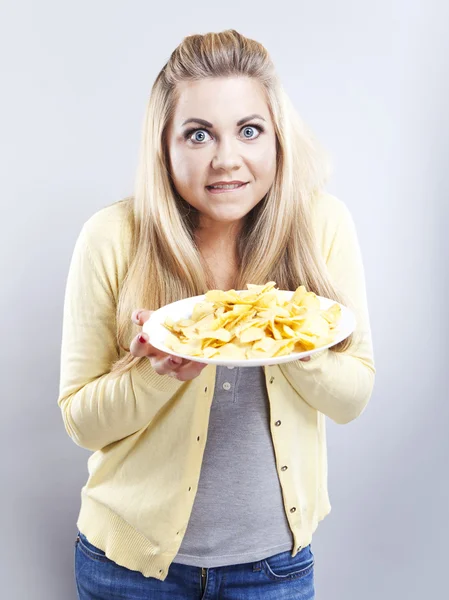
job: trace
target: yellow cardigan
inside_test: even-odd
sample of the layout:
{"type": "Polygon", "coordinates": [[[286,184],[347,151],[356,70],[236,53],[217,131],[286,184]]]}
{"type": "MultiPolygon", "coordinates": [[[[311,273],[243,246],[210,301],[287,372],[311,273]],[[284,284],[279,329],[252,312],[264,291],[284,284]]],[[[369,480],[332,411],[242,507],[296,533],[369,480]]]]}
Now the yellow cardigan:
{"type": "MultiPolygon", "coordinates": [[[[82,489],[78,528],[114,562],[163,581],[180,546],[187,527],[197,488],[208,430],[209,413],[214,393],[216,367],[210,364],[193,381],[183,382],[155,373],[148,359],[144,358],[129,371],[117,378],[110,377],[110,366],[119,356],[116,340],[115,317],[118,293],[129,263],[130,232],[123,203],[116,203],[95,213],[84,225],[75,245],[68,276],[64,306],[59,397],[58,401],[67,433],[78,446],[94,451],[88,460],[88,480],[82,489]]],[[[331,276],[354,303],[360,340],[350,353],[336,353],[327,349],[313,355],[308,362],[297,361],[264,368],[270,406],[270,427],[286,514],[294,539],[293,558],[301,547],[308,545],[318,524],[331,510],[327,487],[327,462],[325,416],[340,424],[348,423],[362,413],[372,393],[375,371],[362,259],[353,219],[345,204],[331,194],[322,194],[313,203],[313,224],[324,261],[331,276]]]]}

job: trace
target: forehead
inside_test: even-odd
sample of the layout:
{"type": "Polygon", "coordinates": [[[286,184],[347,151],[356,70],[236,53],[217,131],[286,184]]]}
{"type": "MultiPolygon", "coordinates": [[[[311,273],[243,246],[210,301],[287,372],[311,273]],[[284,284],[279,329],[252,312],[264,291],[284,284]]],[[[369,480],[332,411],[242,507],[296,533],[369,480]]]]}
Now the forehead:
{"type": "Polygon", "coordinates": [[[241,118],[254,113],[258,113],[267,120],[271,119],[269,110],[262,87],[257,81],[242,76],[241,78],[222,78],[206,79],[198,81],[184,82],[177,85],[177,93],[178,97],[173,118],[175,126],[181,126],[184,120],[196,117],[205,119],[217,126],[230,123],[235,124],[241,118]]]}

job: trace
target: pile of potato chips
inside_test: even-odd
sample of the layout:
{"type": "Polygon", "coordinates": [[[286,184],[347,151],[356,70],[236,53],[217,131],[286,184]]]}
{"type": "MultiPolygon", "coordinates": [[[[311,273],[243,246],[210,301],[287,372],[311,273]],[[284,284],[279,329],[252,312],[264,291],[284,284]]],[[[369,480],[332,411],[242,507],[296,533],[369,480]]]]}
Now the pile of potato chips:
{"type": "Polygon", "coordinates": [[[172,350],[180,354],[199,357],[239,360],[277,357],[296,352],[301,352],[327,345],[335,339],[335,330],[341,316],[341,307],[336,303],[326,310],[321,309],[318,296],[312,292],[307,292],[305,286],[299,286],[289,300],[286,295],[290,293],[275,288],[276,282],[269,282],[265,285],[247,284],[248,290],[240,292],[234,291],[209,290],[205,295],[205,301],[196,303],[191,318],[174,321],[167,317],[163,325],[171,332],[167,337],[165,345],[172,350]]]}

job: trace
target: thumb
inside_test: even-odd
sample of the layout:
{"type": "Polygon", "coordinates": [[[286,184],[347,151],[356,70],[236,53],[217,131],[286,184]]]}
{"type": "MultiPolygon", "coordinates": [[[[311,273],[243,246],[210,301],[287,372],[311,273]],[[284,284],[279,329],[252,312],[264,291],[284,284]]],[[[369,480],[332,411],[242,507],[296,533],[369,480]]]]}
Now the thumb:
{"type": "Polygon", "coordinates": [[[152,311],[144,309],[136,309],[138,310],[134,310],[132,314],[131,319],[134,323],[141,326],[149,319],[151,315],[154,311],[152,311]]]}

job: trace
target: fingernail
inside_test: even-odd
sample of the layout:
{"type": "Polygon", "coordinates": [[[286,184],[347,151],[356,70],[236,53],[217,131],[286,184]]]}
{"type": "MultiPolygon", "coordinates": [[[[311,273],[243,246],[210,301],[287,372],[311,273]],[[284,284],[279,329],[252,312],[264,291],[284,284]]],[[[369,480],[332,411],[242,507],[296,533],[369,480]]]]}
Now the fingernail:
{"type": "Polygon", "coordinates": [[[138,341],[143,344],[147,343],[147,340],[145,336],[143,335],[145,334],[139,334],[137,337],[138,341]]]}
{"type": "Polygon", "coordinates": [[[172,356],[174,357],[170,357],[170,361],[175,364],[181,364],[182,360],[180,357],[176,357],[172,356]]]}

